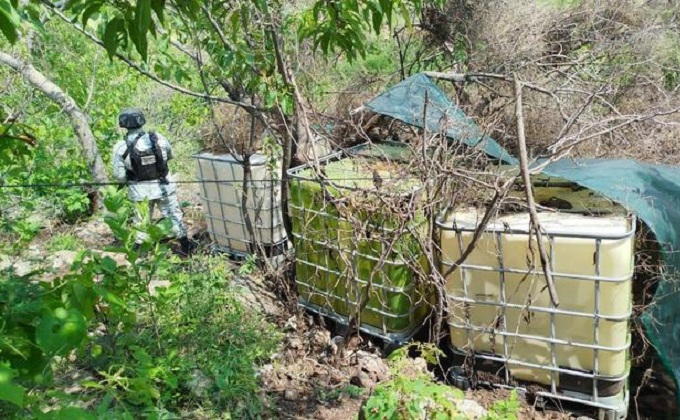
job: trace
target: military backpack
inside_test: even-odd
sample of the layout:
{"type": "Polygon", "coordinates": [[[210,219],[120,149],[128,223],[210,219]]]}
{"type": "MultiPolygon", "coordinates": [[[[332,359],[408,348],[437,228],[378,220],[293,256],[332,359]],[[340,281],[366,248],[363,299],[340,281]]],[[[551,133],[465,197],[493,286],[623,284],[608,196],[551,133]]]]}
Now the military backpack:
{"type": "Polygon", "coordinates": [[[149,136],[151,143],[151,150],[139,151],[136,147],[138,141],[145,133],[141,133],[136,136],[132,143],[127,144],[127,149],[123,155],[123,160],[130,156],[131,169],[127,174],[128,181],[133,181],[137,182],[142,181],[159,180],[163,183],[167,183],[168,167],[167,162],[163,157],[162,151],[158,145],[158,139],[156,133],[150,131],[149,136]]]}

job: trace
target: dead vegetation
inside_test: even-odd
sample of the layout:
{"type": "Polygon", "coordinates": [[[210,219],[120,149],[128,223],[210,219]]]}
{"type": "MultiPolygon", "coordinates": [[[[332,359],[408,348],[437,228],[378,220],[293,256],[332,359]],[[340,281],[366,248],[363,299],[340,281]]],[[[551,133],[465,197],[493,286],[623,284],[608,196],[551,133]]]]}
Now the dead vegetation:
{"type": "MultiPolygon", "coordinates": [[[[571,127],[570,132],[592,135],[589,141],[572,148],[571,155],[582,157],[625,157],[660,163],[680,163],[680,152],[674,140],[679,135],[677,115],[654,115],[663,110],[676,109],[680,103],[677,92],[679,63],[677,53],[678,37],[674,29],[677,22],[677,7],[664,2],[610,1],[581,1],[576,5],[559,7],[560,2],[522,2],[511,1],[450,2],[465,11],[465,19],[460,19],[461,11],[447,19],[441,14],[435,16],[433,39],[442,39],[448,27],[448,43],[456,36],[464,38],[468,57],[466,64],[468,73],[483,72],[503,74],[517,73],[522,79],[543,87],[555,94],[552,98],[537,92],[527,92],[525,99],[527,138],[533,156],[550,153],[550,147],[564,135],[565,117],[579,114],[578,121],[571,127]],[[630,122],[614,131],[606,130],[624,121],[630,122]]],[[[461,106],[495,137],[515,151],[517,134],[514,122],[511,88],[493,80],[485,80],[485,85],[464,84],[469,92],[458,96],[461,106]]]]}
{"type": "Polygon", "coordinates": [[[262,138],[266,128],[262,121],[258,119],[253,120],[252,115],[241,108],[228,104],[219,104],[212,107],[212,117],[205,122],[200,134],[203,148],[215,154],[235,153],[241,155],[254,152],[262,148],[262,138]]]}

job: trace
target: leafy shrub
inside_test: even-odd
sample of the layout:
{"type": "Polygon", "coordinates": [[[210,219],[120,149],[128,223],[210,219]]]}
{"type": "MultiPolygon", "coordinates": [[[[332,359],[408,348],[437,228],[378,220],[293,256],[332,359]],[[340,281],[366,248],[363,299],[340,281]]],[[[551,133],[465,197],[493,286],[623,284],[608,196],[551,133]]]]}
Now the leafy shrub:
{"type": "MultiPolygon", "coordinates": [[[[410,346],[402,347],[391,354],[389,360],[390,369],[393,375],[392,379],[377,386],[361,410],[365,419],[395,420],[410,419],[466,419],[466,415],[459,410],[458,405],[464,398],[464,394],[461,390],[436,382],[431,374],[425,371],[414,368],[408,355],[409,350],[413,347],[417,348],[427,362],[433,364],[437,363],[437,358],[443,355],[442,351],[431,344],[415,344],[410,346]]],[[[520,407],[516,392],[513,391],[509,399],[496,401],[487,411],[484,420],[515,420],[520,407]]]]}
{"type": "Polygon", "coordinates": [[[52,138],[52,144],[41,143],[36,148],[31,161],[25,172],[11,181],[14,184],[26,184],[39,186],[25,191],[33,201],[41,200],[46,202],[52,212],[46,212],[46,216],[58,218],[68,223],[74,223],[86,217],[89,209],[89,200],[85,189],[77,186],[56,188],[52,186],[42,187],[38,185],[49,184],[77,184],[89,181],[91,177],[80,147],[74,140],[69,122],[64,116],[57,116],[43,120],[40,126],[36,126],[36,134],[42,138],[52,138]]]}
{"type": "Polygon", "coordinates": [[[520,403],[516,391],[513,390],[509,398],[508,399],[495,401],[489,409],[484,420],[515,420],[518,418],[517,414],[520,408],[520,403]]]}
{"type": "MultiPolygon", "coordinates": [[[[208,256],[182,261],[171,255],[168,246],[160,242],[170,230],[170,221],[153,224],[148,220],[142,226],[129,226],[132,209],[124,190],[105,189],[106,221],[120,243],[115,250],[125,256],[128,264],[121,264],[110,257],[89,251],[82,251],[75,260],[70,273],[51,284],[14,276],[0,283],[0,399],[9,402],[0,408],[2,417],[24,413],[33,418],[124,418],[181,416],[198,411],[212,418],[229,414],[238,418],[259,416],[263,408],[258,392],[257,365],[270,357],[279,341],[273,325],[243,307],[229,284],[234,275],[229,262],[223,258],[208,256]],[[77,395],[61,392],[49,373],[57,365],[56,377],[60,382],[76,373],[88,373],[74,385],[83,388],[77,395]],[[134,246],[137,229],[147,232],[147,237],[138,249],[134,246]]],[[[70,235],[63,235],[53,246],[72,241],[70,235]]],[[[140,203],[138,211],[148,207],[140,203]]]]}
{"type": "MultiPolygon", "coordinates": [[[[219,257],[197,257],[183,270],[172,277],[170,287],[160,292],[159,298],[164,300],[160,313],[160,342],[168,344],[168,348],[157,354],[155,359],[167,362],[178,386],[170,392],[165,393],[162,399],[167,409],[178,411],[199,407],[217,413],[227,411],[238,417],[251,417],[261,412],[262,406],[257,393],[259,385],[256,375],[256,365],[268,359],[275,349],[279,338],[273,326],[249,311],[235,297],[235,291],[229,289],[229,283],[233,276],[229,263],[219,257]]],[[[149,343],[149,349],[156,349],[154,343],[149,343]]]]}
{"type": "MultiPolygon", "coordinates": [[[[0,399],[19,407],[24,405],[26,385],[49,383],[51,376],[50,360],[55,356],[64,356],[82,343],[86,336],[86,314],[93,310],[83,298],[87,294],[83,288],[84,284],[77,281],[71,282],[57,281],[53,283],[31,281],[36,273],[18,277],[11,268],[0,275],[0,399]]],[[[12,406],[0,406],[0,414],[6,414],[13,411],[12,406]]]]}
{"type": "MultiPolygon", "coordinates": [[[[393,378],[389,381],[379,384],[363,408],[366,419],[396,420],[405,419],[440,419],[465,418],[457,408],[457,402],[463,399],[463,392],[455,388],[436,383],[431,375],[426,372],[410,368],[411,364],[408,355],[410,345],[397,350],[390,355],[389,363],[393,378]]],[[[430,345],[418,345],[425,359],[432,361],[442,352],[435,347],[430,345]]]]}

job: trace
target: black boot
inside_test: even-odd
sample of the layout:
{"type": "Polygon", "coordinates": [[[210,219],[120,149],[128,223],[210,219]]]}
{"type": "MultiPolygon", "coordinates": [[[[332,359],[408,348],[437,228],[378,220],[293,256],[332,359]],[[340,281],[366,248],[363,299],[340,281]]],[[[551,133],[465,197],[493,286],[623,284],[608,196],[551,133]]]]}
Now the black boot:
{"type": "Polygon", "coordinates": [[[186,256],[190,255],[196,247],[196,243],[190,240],[185,236],[179,239],[179,240],[181,247],[181,253],[186,256]]]}

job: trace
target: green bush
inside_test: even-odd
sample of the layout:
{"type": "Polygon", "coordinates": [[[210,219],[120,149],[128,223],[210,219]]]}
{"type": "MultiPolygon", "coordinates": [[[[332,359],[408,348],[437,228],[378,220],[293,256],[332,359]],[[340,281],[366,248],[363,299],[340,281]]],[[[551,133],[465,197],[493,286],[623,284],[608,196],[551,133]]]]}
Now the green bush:
{"type": "MultiPolygon", "coordinates": [[[[105,190],[106,221],[121,245],[114,250],[125,256],[128,264],[121,264],[110,257],[84,250],[76,258],[69,274],[52,282],[37,282],[39,272],[21,278],[10,272],[0,280],[0,418],[102,418],[177,417],[199,412],[210,418],[233,416],[238,418],[259,416],[263,408],[258,392],[257,365],[269,359],[280,339],[273,326],[243,306],[230,286],[233,275],[228,259],[206,256],[184,261],[172,256],[167,245],[160,243],[170,230],[170,221],[133,227],[128,224],[133,209],[122,190],[105,190]],[[139,249],[134,246],[137,228],[149,235],[139,249]],[[64,392],[67,387],[81,387],[78,393],[64,392]]],[[[58,239],[54,247],[71,239],[58,239]]]]}
{"type": "MultiPolygon", "coordinates": [[[[365,420],[446,419],[467,419],[466,415],[459,410],[458,405],[464,398],[464,393],[459,389],[436,382],[431,374],[414,368],[407,353],[414,346],[427,362],[433,364],[437,363],[437,358],[443,355],[442,351],[431,344],[415,344],[401,348],[390,354],[389,363],[393,379],[377,385],[362,409],[365,420]]],[[[517,413],[520,407],[516,394],[514,390],[509,399],[496,401],[487,411],[484,420],[508,420],[517,419],[517,413]]]]}
{"type": "Polygon", "coordinates": [[[93,400],[98,401],[101,411],[123,406],[128,411],[148,415],[157,415],[162,412],[178,415],[196,410],[217,417],[230,412],[239,417],[257,415],[263,408],[257,395],[258,385],[256,366],[270,356],[276,348],[278,338],[273,326],[243,307],[229,286],[233,274],[228,260],[218,257],[196,257],[186,263],[170,257],[168,248],[156,242],[166,234],[169,226],[143,226],[144,231],[151,232],[150,242],[141,245],[142,259],[133,248],[134,231],[127,226],[128,211],[115,210],[124,200],[119,191],[104,202],[110,210],[116,211],[107,221],[123,244],[123,250],[133,264],[125,268],[115,267],[115,277],[111,278],[111,291],[119,296],[128,314],[134,314],[127,328],[110,331],[95,344],[101,349],[86,361],[106,374],[98,381],[83,384],[94,392],[93,400]],[[149,293],[149,286],[160,279],[168,280],[166,284],[155,288],[155,293],[149,293]]]}
{"type": "MultiPolygon", "coordinates": [[[[459,389],[436,383],[432,376],[426,372],[411,368],[408,352],[411,346],[406,346],[397,350],[390,355],[389,362],[392,379],[377,386],[363,408],[365,419],[395,420],[410,419],[442,419],[465,418],[458,410],[457,403],[463,399],[464,394],[459,389]]],[[[440,350],[430,345],[417,345],[425,358],[431,360],[441,354],[440,350]]]]}

